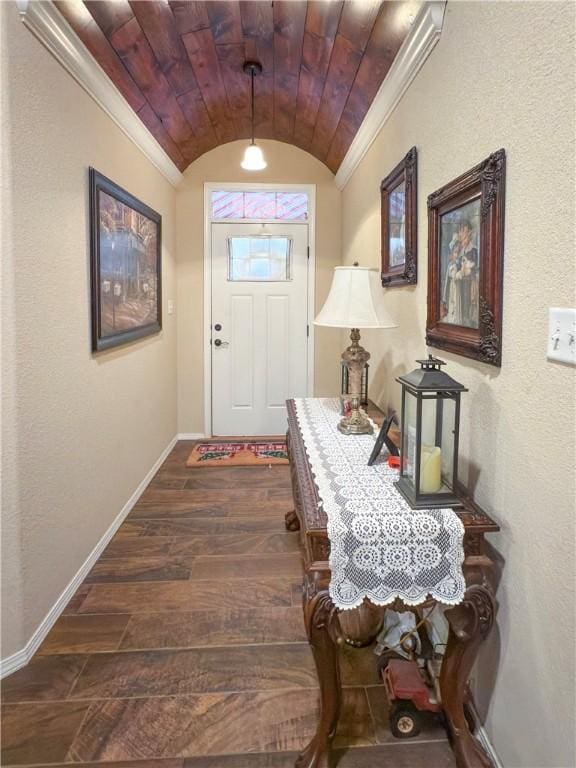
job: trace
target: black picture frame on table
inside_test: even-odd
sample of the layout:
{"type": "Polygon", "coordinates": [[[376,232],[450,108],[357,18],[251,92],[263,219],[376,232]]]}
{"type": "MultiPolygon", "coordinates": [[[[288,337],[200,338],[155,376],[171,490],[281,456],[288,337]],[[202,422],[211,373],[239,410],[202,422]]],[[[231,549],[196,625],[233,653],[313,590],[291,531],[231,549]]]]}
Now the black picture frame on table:
{"type": "Polygon", "coordinates": [[[91,277],[91,307],[92,351],[98,352],[137,340],[162,331],[162,218],[160,214],[93,168],[89,168],[90,251],[91,277]],[[118,255],[111,259],[111,251],[116,244],[118,255]]]}
{"type": "Polygon", "coordinates": [[[368,461],[368,466],[372,466],[380,454],[384,443],[392,456],[399,456],[399,452],[398,448],[387,434],[395,419],[393,415],[384,420],[375,442],[373,450],[368,461]]]}

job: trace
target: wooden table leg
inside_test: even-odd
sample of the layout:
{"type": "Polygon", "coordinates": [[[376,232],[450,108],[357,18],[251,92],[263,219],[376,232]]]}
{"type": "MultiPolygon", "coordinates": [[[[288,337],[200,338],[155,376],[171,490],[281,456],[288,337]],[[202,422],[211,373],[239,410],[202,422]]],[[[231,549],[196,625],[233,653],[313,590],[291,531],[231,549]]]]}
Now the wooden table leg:
{"type": "Polygon", "coordinates": [[[314,575],[307,575],[304,587],[304,615],[308,637],[313,653],[320,686],[320,714],[315,735],[296,760],[295,768],[328,768],[331,744],[335,734],[340,713],[341,701],[341,687],[338,654],[338,647],[340,632],[337,610],[330,597],[327,585],[319,585],[314,575]]]}
{"type": "Polygon", "coordinates": [[[481,643],[487,637],[493,624],[495,612],[495,601],[491,590],[486,584],[475,584],[468,587],[463,602],[445,612],[450,628],[447,646],[440,677],[440,683],[443,706],[452,738],[454,751],[458,768],[492,768],[492,762],[480,744],[471,734],[465,712],[465,703],[467,695],[467,682],[481,643]]]}

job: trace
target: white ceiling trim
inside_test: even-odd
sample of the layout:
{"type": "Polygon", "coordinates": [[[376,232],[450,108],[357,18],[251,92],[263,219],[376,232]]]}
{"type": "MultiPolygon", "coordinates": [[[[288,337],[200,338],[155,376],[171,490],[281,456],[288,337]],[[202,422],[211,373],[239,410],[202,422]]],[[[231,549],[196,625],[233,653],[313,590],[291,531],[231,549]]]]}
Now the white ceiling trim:
{"type": "Polygon", "coordinates": [[[126,101],[89,51],[50,0],[18,0],[18,5],[23,23],[33,33],[134,143],[175,188],[184,176],[183,175],[126,101]]]}
{"type": "Polygon", "coordinates": [[[401,47],[387,75],[379,89],[335,176],[335,181],[338,188],[343,189],[362,160],[378,134],[393,112],[408,87],[441,37],[446,1],[425,2],[416,17],[409,33],[401,47]]]}

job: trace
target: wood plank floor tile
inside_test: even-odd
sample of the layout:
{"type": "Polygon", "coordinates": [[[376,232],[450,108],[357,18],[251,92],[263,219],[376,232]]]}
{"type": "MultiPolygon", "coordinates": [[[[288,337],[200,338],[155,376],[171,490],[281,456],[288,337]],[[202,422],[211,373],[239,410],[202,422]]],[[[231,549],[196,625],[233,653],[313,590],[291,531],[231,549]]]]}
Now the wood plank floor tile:
{"type": "Polygon", "coordinates": [[[220,581],[212,583],[204,581],[188,582],[132,584],[94,584],[80,609],[80,613],[153,613],[169,611],[189,611],[193,609],[239,607],[292,606],[291,585],[285,579],[246,579],[240,589],[237,581],[220,581]]]}
{"type": "MultiPolygon", "coordinates": [[[[300,751],[314,733],[318,709],[318,691],[306,689],[241,693],[210,694],[150,699],[123,699],[94,702],[70,750],[68,759],[78,761],[98,760],[102,761],[144,759],[168,756],[230,755],[236,753],[258,753],[300,751]]],[[[353,729],[340,731],[336,738],[347,746],[355,745],[358,739],[364,742],[369,738],[369,726],[356,723],[353,729]]],[[[354,689],[345,689],[344,710],[356,718],[366,716],[365,708],[359,713],[354,689]]]]}
{"type": "Polygon", "coordinates": [[[267,517],[263,516],[253,517],[205,518],[195,518],[166,520],[160,519],[125,522],[121,528],[122,536],[149,536],[176,537],[185,536],[243,532],[244,533],[285,533],[284,517],[267,517]]]}
{"type": "Polygon", "coordinates": [[[51,630],[39,649],[38,654],[45,655],[104,652],[117,649],[128,623],[130,616],[121,614],[104,616],[94,615],[79,615],[61,616],[51,630]]]}
{"type": "Polygon", "coordinates": [[[137,556],[133,555],[120,559],[107,559],[97,562],[84,581],[88,584],[152,581],[186,581],[191,577],[192,558],[184,559],[178,556],[137,556]]]}
{"type": "Polygon", "coordinates": [[[278,488],[291,489],[289,466],[274,466],[270,468],[251,467],[247,468],[239,467],[224,469],[192,469],[189,477],[185,482],[186,489],[237,488],[246,485],[257,485],[259,489],[278,488]]]}
{"type": "Polygon", "coordinates": [[[2,703],[29,702],[65,699],[86,663],[87,657],[80,655],[64,655],[47,657],[36,656],[24,667],[2,680],[1,687],[2,703]]]}
{"type": "Polygon", "coordinates": [[[181,490],[185,488],[187,480],[185,476],[179,477],[156,475],[147,487],[148,489],[164,489],[181,490]]]}
{"type": "Polygon", "coordinates": [[[270,501],[247,502],[241,501],[203,502],[167,502],[147,501],[143,500],[137,503],[128,516],[128,520],[188,518],[200,517],[211,518],[264,516],[275,517],[282,521],[287,510],[291,509],[293,505],[286,502],[270,501]]]}
{"type": "Polygon", "coordinates": [[[334,748],[352,745],[361,746],[375,745],[377,743],[374,723],[370,710],[365,688],[345,688],[343,692],[341,713],[334,742],[334,748]]]}
{"type": "Polygon", "coordinates": [[[81,606],[85,598],[88,594],[90,590],[90,585],[81,584],[76,591],[64,609],[63,615],[76,614],[81,606]]]}
{"type": "Polygon", "coordinates": [[[199,696],[120,700],[94,702],[69,752],[68,760],[84,761],[97,760],[103,761],[145,759],[168,756],[192,756],[255,752],[300,750],[312,736],[317,712],[317,692],[312,690],[226,694],[207,694],[199,696]]]}
{"type": "Polygon", "coordinates": [[[119,558],[124,558],[134,556],[142,557],[163,555],[169,553],[173,543],[174,539],[170,537],[131,537],[120,535],[116,535],[101,555],[99,562],[104,559],[119,558]]]}
{"type": "Polygon", "coordinates": [[[278,643],[306,642],[306,637],[301,607],[283,608],[239,608],[199,610],[186,613],[148,614],[133,616],[128,625],[120,646],[122,650],[177,648],[205,646],[278,643]]]}
{"type": "Polygon", "coordinates": [[[252,555],[230,556],[199,556],[194,559],[191,568],[191,579],[232,579],[278,577],[301,578],[303,574],[302,556],[298,553],[289,553],[287,554],[261,554],[256,557],[252,555]]]}
{"type": "MultiPolygon", "coordinates": [[[[183,768],[184,764],[184,758],[161,758],[159,759],[135,760],[116,762],[117,761],[104,763],[98,762],[82,763],[81,768],[183,768]]],[[[78,763],[65,763],[60,765],[51,764],[49,768],[71,768],[78,763]]]]}
{"type": "MultiPolygon", "coordinates": [[[[338,768],[455,768],[455,762],[451,749],[445,744],[418,744],[396,740],[396,744],[385,747],[381,746],[359,747],[333,750],[333,760],[332,765],[338,768]]],[[[268,753],[188,758],[184,759],[184,768],[294,768],[298,752],[268,753]]],[[[108,763],[105,768],[111,768],[108,763]]]]}
{"type": "Polygon", "coordinates": [[[317,679],[312,654],[308,646],[301,644],[205,648],[180,650],[130,651],[115,653],[97,654],[90,657],[70,696],[76,699],[128,698],[133,697],[183,695],[201,693],[313,688],[317,687],[317,679]]]}
{"type": "Polygon", "coordinates": [[[270,495],[279,492],[274,490],[262,490],[254,487],[250,488],[218,489],[190,490],[180,490],[154,489],[146,490],[142,497],[142,501],[172,504],[182,502],[204,503],[225,502],[243,502],[248,503],[269,501],[276,498],[270,495]]]}
{"type": "Polygon", "coordinates": [[[340,650],[339,658],[342,681],[342,685],[359,686],[374,686],[383,685],[382,680],[378,673],[377,658],[373,652],[373,646],[358,649],[343,645],[340,650]]]}
{"type": "MultiPolygon", "coordinates": [[[[299,533],[270,533],[256,534],[244,533],[218,534],[211,536],[203,536],[183,537],[172,539],[171,554],[184,555],[258,555],[271,553],[300,552],[299,533]]],[[[154,536],[149,538],[154,541],[154,536]]]]}
{"type": "MultiPolygon", "coordinates": [[[[369,687],[366,690],[376,729],[376,737],[379,744],[393,744],[397,743],[397,739],[393,736],[389,728],[389,706],[386,694],[385,689],[381,687],[369,687]]],[[[423,719],[423,726],[420,734],[411,741],[447,741],[447,734],[438,717],[431,715],[429,717],[425,715],[423,719]]]]}
{"type": "Polygon", "coordinates": [[[2,728],[2,744],[0,761],[3,766],[17,766],[41,763],[49,763],[65,761],[71,744],[88,709],[88,703],[67,701],[29,704],[10,704],[2,706],[1,718],[2,728]]]}

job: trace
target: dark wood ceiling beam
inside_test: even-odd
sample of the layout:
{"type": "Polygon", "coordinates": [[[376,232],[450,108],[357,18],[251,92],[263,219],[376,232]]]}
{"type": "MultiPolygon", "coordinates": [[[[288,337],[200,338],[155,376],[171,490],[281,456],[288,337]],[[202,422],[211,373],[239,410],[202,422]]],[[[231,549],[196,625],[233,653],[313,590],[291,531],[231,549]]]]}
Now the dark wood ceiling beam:
{"type": "Polygon", "coordinates": [[[209,28],[210,24],[205,2],[186,0],[169,0],[169,5],[173,14],[179,34],[183,35],[191,32],[209,28]]]}
{"type": "Polygon", "coordinates": [[[308,5],[304,36],[294,132],[294,140],[297,145],[307,150],[311,144],[326,77],[342,9],[344,2],[327,2],[320,0],[312,0],[308,5]]]}
{"type": "Polygon", "coordinates": [[[235,131],[228,103],[226,90],[222,79],[217,52],[212,33],[210,29],[203,29],[185,34],[182,38],[200,90],[213,126],[219,141],[223,143],[234,140],[235,136],[235,131]]]}
{"type": "Polygon", "coordinates": [[[210,0],[207,4],[207,10],[214,41],[216,45],[233,44],[243,43],[243,37],[240,6],[238,0],[210,0]]]}
{"type": "Polygon", "coordinates": [[[324,161],[336,132],[350,92],[376,20],[380,4],[379,0],[349,0],[344,4],[327,74],[318,116],[310,149],[315,156],[324,161]]]}
{"type": "Polygon", "coordinates": [[[246,57],[244,43],[234,44],[216,45],[221,71],[234,124],[237,138],[251,137],[251,90],[250,77],[242,70],[246,57]]]}
{"type": "Polygon", "coordinates": [[[264,72],[255,79],[255,135],[260,138],[275,138],[274,127],[274,30],[272,4],[269,0],[243,0],[239,2],[246,58],[261,63],[264,72]]]}
{"type": "Polygon", "coordinates": [[[178,143],[192,138],[193,132],[182,111],[170,86],[157,61],[145,35],[137,21],[135,16],[112,34],[110,41],[122,61],[144,94],[147,100],[165,127],[172,140],[178,143]]]}
{"type": "Polygon", "coordinates": [[[148,103],[137,112],[138,116],[151,133],[178,168],[182,172],[191,161],[183,156],[182,152],[169,135],[164,126],[150,105],[148,103]]]}
{"type": "Polygon", "coordinates": [[[218,145],[219,142],[203,98],[198,87],[194,87],[189,91],[177,97],[178,102],[189,124],[193,127],[198,153],[198,155],[218,145]]]}
{"type": "Polygon", "coordinates": [[[56,0],[56,6],[81,40],[95,58],[119,91],[136,113],[147,103],[144,95],[129,73],[123,65],[108,40],[83,3],[74,2],[74,0],[56,0]]]}
{"type": "Polygon", "coordinates": [[[164,0],[131,0],[130,5],[144,33],[163,72],[170,84],[176,96],[189,91],[197,83],[170,7],[164,0]]]}
{"type": "Polygon", "coordinates": [[[280,0],[274,3],[273,11],[274,25],[274,126],[276,137],[280,140],[290,142],[294,134],[294,126],[298,95],[298,91],[307,5],[303,0],[280,0]]]}
{"type": "Polygon", "coordinates": [[[114,2],[110,2],[106,0],[90,0],[85,4],[94,19],[106,37],[109,39],[113,33],[133,18],[133,13],[128,0],[114,0],[114,2]]]}
{"type": "Polygon", "coordinates": [[[349,94],[341,119],[326,158],[326,162],[331,169],[339,167],[354,137],[363,121],[409,30],[411,21],[417,10],[417,3],[409,2],[384,2],[381,7],[373,28],[354,82],[349,94]]]}

